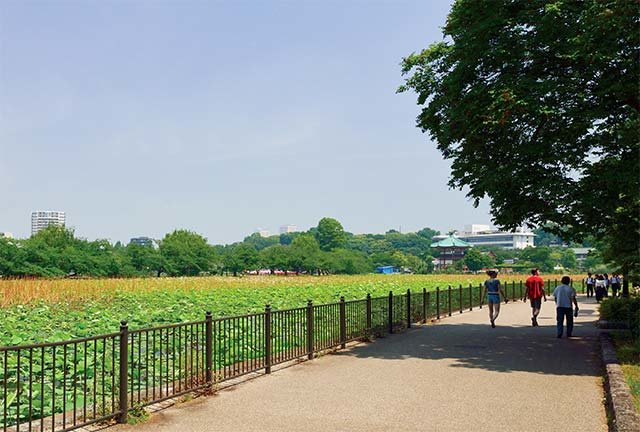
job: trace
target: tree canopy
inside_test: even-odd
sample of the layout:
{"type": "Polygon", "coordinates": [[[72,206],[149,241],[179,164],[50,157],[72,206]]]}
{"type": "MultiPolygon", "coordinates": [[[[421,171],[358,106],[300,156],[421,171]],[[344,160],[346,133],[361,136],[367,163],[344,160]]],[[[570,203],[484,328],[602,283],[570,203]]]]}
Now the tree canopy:
{"type": "Polygon", "coordinates": [[[318,241],[320,248],[324,251],[330,251],[344,246],[346,242],[346,236],[343,227],[340,222],[332,218],[325,217],[319,221],[316,232],[316,238],[318,241]]]}
{"type": "Polygon", "coordinates": [[[421,110],[417,118],[417,126],[432,137],[445,158],[452,161],[451,187],[465,188],[476,205],[485,197],[489,197],[494,223],[511,229],[524,224],[532,227],[545,225],[565,239],[581,239],[588,235],[604,240],[608,248],[603,255],[627,273],[639,273],[640,225],[640,160],[639,144],[640,16],[638,2],[623,0],[588,0],[577,2],[538,0],[525,1],[497,0],[490,3],[471,0],[456,0],[444,26],[444,39],[402,59],[402,72],[407,79],[398,92],[416,91],[421,110]]]}

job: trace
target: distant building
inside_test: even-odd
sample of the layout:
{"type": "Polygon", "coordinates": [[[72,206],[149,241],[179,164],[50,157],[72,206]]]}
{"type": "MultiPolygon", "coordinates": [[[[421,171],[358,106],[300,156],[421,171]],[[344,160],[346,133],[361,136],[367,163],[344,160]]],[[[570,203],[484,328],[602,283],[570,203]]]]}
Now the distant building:
{"type": "Polygon", "coordinates": [[[443,239],[435,243],[431,244],[431,248],[436,248],[439,252],[435,266],[436,269],[444,269],[451,265],[455,264],[458,261],[463,259],[467,249],[469,249],[473,245],[453,236],[448,236],[443,239]]]}
{"type": "Polygon", "coordinates": [[[576,258],[576,260],[578,264],[582,264],[587,257],[589,253],[593,250],[595,249],[591,248],[586,248],[582,247],[584,248],[572,248],[576,258]]]}
{"type": "MultiPolygon", "coordinates": [[[[535,234],[529,230],[523,229],[519,229],[513,232],[502,231],[495,229],[491,229],[488,225],[473,224],[465,226],[465,231],[453,233],[455,237],[475,246],[495,246],[507,249],[523,249],[530,246],[534,248],[534,240],[535,234]]],[[[432,237],[434,241],[446,239],[447,236],[441,235],[432,237]]]]}
{"type": "Polygon", "coordinates": [[[0,232],[0,238],[6,238],[11,239],[13,238],[13,234],[9,232],[0,232]]]}
{"type": "Polygon", "coordinates": [[[154,240],[151,238],[142,236],[142,237],[131,238],[129,244],[134,244],[147,247],[154,247],[154,240]]]}
{"type": "Polygon", "coordinates": [[[397,270],[392,266],[378,266],[380,267],[376,267],[376,273],[385,274],[390,274],[397,273],[397,270]]]}
{"type": "Polygon", "coordinates": [[[33,211],[31,214],[31,235],[34,235],[38,232],[44,229],[50,225],[64,226],[66,221],[66,217],[65,212],[59,211],[33,211]]]}
{"type": "Polygon", "coordinates": [[[298,230],[296,225],[282,225],[279,230],[280,234],[288,233],[297,232],[298,230]]]}
{"type": "Polygon", "coordinates": [[[263,230],[259,229],[256,231],[261,237],[265,238],[270,236],[270,231],[268,230],[263,230]]]}

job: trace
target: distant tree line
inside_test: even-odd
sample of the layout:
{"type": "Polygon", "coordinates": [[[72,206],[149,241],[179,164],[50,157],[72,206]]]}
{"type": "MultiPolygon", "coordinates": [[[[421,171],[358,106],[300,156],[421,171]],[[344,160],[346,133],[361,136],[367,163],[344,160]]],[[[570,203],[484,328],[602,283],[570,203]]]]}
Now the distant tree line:
{"type": "MultiPolygon", "coordinates": [[[[154,245],[112,243],[106,240],[89,241],[75,237],[73,231],[63,227],[51,226],[27,239],[14,239],[0,238],[0,277],[18,276],[62,277],[73,275],[99,277],[168,276],[191,276],[213,274],[237,275],[267,269],[270,273],[343,274],[371,273],[379,266],[392,266],[402,271],[417,273],[433,273],[433,259],[438,256],[438,251],[431,248],[432,238],[440,233],[427,227],[415,233],[401,233],[392,229],[384,234],[353,234],[345,231],[338,220],[323,217],[316,226],[305,232],[288,233],[266,237],[254,233],[240,242],[229,245],[212,245],[200,234],[185,230],[177,230],[167,234],[154,245]]],[[[546,271],[552,271],[558,264],[570,269],[578,268],[572,249],[544,246],[520,251],[478,247],[469,250],[464,260],[447,270],[451,272],[464,270],[476,271],[483,268],[503,265],[507,260],[516,260],[521,267],[537,266],[546,271]]],[[[602,264],[596,254],[587,264],[592,268],[602,264]]]]}

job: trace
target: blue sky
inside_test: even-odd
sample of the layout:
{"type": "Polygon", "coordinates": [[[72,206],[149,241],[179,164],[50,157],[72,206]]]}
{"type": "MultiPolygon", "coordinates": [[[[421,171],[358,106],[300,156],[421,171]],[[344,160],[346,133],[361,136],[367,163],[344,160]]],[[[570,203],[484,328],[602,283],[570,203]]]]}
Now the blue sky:
{"type": "Polygon", "coordinates": [[[158,238],[177,227],[197,231],[214,243],[236,242],[260,227],[275,232],[280,225],[292,223],[305,230],[324,216],[338,218],[350,232],[383,232],[392,228],[413,231],[428,226],[441,230],[490,221],[486,202],[475,210],[462,192],[447,189],[449,165],[414,123],[419,110],[413,94],[394,94],[401,81],[400,58],[442,38],[440,30],[450,6],[448,1],[97,1],[0,1],[0,230],[28,236],[31,210],[63,210],[78,236],[125,241],[140,234],[158,238]]]}

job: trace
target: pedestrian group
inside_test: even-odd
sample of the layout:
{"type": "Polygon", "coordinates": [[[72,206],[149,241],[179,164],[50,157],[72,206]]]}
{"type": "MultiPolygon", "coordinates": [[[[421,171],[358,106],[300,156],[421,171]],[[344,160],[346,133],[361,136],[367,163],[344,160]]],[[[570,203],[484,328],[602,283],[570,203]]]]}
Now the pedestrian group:
{"type": "MultiPolygon", "coordinates": [[[[577,316],[579,310],[576,297],[576,292],[572,286],[572,279],[568,276],[563,276],[560,284],[554,290],[552,294],[556,305],[557,338],[561,338],[564,333],[564,325],[566,321],[566,336],[569,338],[573,336],[573,318],[577,316]]],[[[542,301],[546,302],[547,298],[544,286],[544,281],[540,276],[539,269],[534,268],[525,283],[526,289],[522,300],[530,299],[532,311],[531,323],[533,327],[538,327],[538,316],[540,312],[542,301]]],[[[483,298],[486,294],[491,327],[495,329],[495,322],[500,312],[501,296],[506,304],[508,300],[497,277],[497,271],[489,270],[486,274],[490,277],[484,284],[483,298]]],[[[586,281],[588,298],[590,288],[592,297],[595,288],[596,299],[600,300],[603,296],[607,296],[607,286],[604,281],[606,280],[611,287],[614,297],[620,289],[621,278],[615,273],[610,280],[606,274],[593,277],[590,272],[586,281]]]]}
{"type": "Polygon", "coordinates": [[[614,298],[620,295],[621,287],[621,279],[620,275],[615,273],[610,277],[606,273],[602,274],[593,274],[589,272],[585,281],[586,285],[587,297],[594,297],[594,293],[597,301],[599,302],[604,298],[609,296],[609,288],[611,289],[611,293],[614,298]]]}

